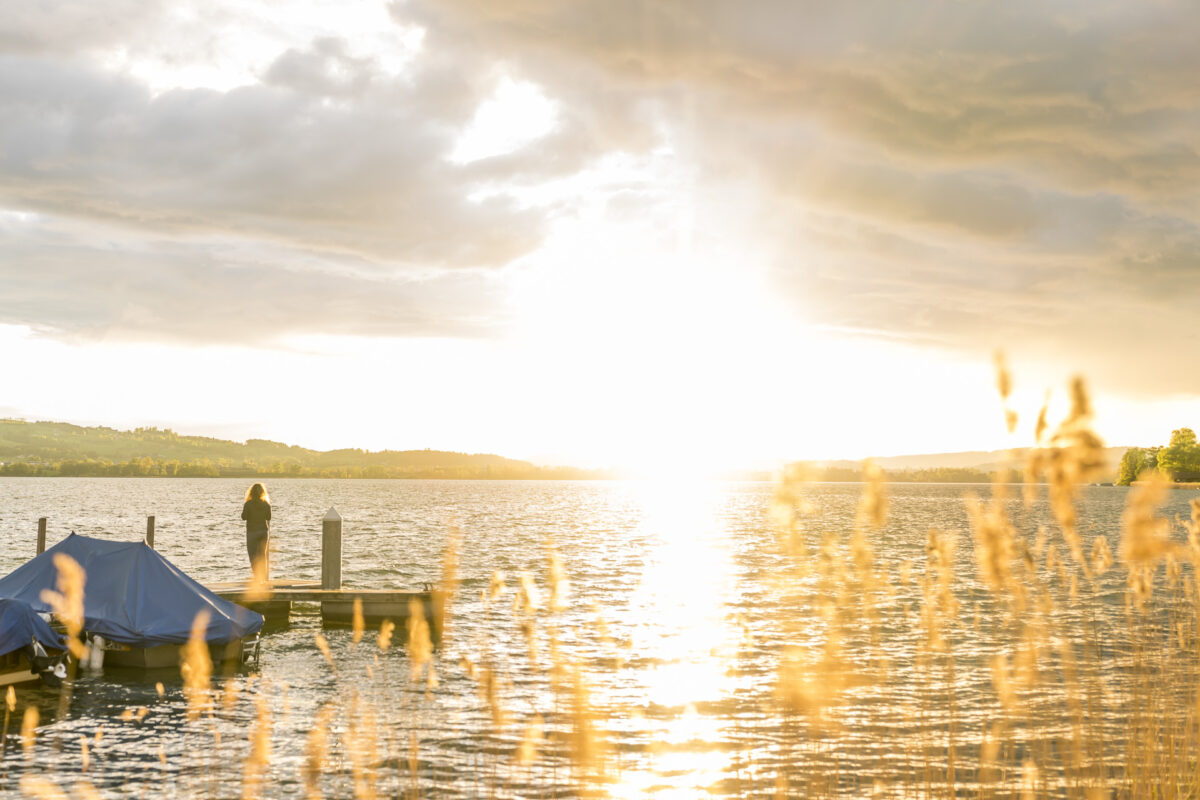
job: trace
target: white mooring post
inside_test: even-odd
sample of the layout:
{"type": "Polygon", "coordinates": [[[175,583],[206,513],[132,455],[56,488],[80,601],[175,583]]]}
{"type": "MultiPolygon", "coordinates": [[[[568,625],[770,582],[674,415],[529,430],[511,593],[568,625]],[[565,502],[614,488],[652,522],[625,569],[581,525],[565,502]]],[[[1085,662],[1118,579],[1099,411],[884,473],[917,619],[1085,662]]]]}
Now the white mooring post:
{"type": "Polygon", "coordinates": [[[338,590],[342,589],[341,568],[342,544],[342,518],[338,513],[335,508],[331,507],[323,519],[322,536],[321,588],[338,590]]]}

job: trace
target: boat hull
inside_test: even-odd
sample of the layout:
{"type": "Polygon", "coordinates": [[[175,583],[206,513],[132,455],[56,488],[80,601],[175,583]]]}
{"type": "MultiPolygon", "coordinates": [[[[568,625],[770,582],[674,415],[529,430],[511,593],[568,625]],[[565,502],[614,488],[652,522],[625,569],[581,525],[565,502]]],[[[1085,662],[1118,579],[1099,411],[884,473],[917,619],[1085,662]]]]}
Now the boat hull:
{"type": "Polygon", "coordinates": [[[19,650],[0,656],[0,686],[4,686],[40,680],[39,675],[33,672],[29,661],[25,654],[19,650]]]}
{"type": "MultiPolygon", "coordinates": [[[[184,645],[166,644],[149,647],[136,647],[114,643],[106,643],[104,653],[104,667],[143,669],[179,669],[184,645]]],[[[214,665],[239,665],[243,662],[245,653],[245,640],[240,638],[226,643],[208,645],[209,653],[214,665]]]]}

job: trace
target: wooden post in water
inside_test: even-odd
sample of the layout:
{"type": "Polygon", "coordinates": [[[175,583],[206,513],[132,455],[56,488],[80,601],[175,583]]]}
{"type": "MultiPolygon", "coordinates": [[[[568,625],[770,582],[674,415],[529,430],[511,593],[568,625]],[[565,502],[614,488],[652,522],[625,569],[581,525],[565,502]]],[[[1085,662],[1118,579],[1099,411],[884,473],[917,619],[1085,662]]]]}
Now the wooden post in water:
{"type": "Polygon", "coordinates": [[[155,547],[155,515],[151,515],[147,517],[146,533],[145,542],[151,548],[155,547]]]}
{"type": "Polygon", "coordinates": [[[341,569],[342,547],[342,518],[332,506],[323,519],[322,534],[321,589],[342,589],[341,569]]]}
{"type": "Polygon", "coordinates": [[[37,550],[37,554],[41,554],[46,550],[47,518],[43,517],[38,519],[37,550]]]}

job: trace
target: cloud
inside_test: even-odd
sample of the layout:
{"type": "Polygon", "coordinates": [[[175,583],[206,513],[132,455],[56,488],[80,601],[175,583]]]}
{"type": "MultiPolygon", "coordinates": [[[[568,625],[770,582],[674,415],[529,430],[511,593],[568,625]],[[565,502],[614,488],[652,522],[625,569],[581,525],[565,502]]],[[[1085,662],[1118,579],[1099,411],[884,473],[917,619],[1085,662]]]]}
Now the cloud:
{"type": "MultiPolygon", "coordinates": [[[[455,165],[446,157],[495,79],[469,60],[436,53],[402,74],[342,39],[326,36],[276,54],[253,83],[222,91],[201,88],[157,90],[99,55],[123,42],[109,27],[91,25],[87,7],[66,3],[21,13],[0,53],[0,221],[6,232],[0,247],[0,322],[29,324],[47,336],[163,338],[188,341],[270,341],[289,331],[399,336],[479,336],[506,320],[502,288],[483,272],[498,270],[537,247],[546,227],[543,215],[499,191],[473,199],[481,188],[535,172],[515,154],[483,165],[455,165]]],[[[127,46],[137,51],[156,24],[153,9],[134,25],[135,9],[109,8],[129,23],[127,46]]],[[[561,164],[538,164],[539,177],[578,165],[566,143],[561,164]]],[[[225,7],[214,23],[196,20],[196,41],[228,23],[225,7]]]]}
{"type": "Polygon", "coordinates": [[[424,274],[380,270],[377,265],[348,259],[328,259],[304,251],[226,237],[184,241],[168,239],[144,240],[135,233],[116,234],[97,224],[51,218],[16,219],[11,215],[0,215],[0,262],[20,268],[0,270],[0,315],[7,323],[25,325],[42,334],[77,340],[148,340],[234,344],[272,342],[307,333],[400,337],[411,336],[479,337],[490,333],[506,314],[502,289],[484,270],[431,271],[424,274]]]}
{"type": "Polygon", "coordinates": [[[394,15],[449,29],[537,73],[537,77],[560,86],[578,77],[583,64],[602,72],[608,82],[662,95],[682,86],[708,109],[744,119],[751,128],[765,120],[812,120],[834,137],[850,137],[895,155],[943,164],[999,163],[1039,167],[1077,188],[1139,190],[1151,196],[1193,195],[1199,161],[1191,134],[1199,94],[1190,78],[1200,61],[1189,34],[1200,21],[1200,12],[1190,4],[1165,2],[1134,7],[1118,3],[929,3],[916,10],[884,2],[840,4],[783,0],[756,4],[753,11],[717,2],[595,2],[565,5],[546,0],[500,5],[474,0],[394,4],[394,15]]]}
{"type": "Polygon", "coordinates": [[[678,184],[607,186],[607,220],[639,216],[681,228],[696,227],[706,242],[750,234],[743,249],[765,255],[775,286],[814,324],[978,354],[1005,345],[1115,372],[1136,370],[1145,387],[1200,392],[1200,383],[1142,341],[1197,342],[1183,304],[1200,295],[1200,153],[1193,134],[1200,119],[1200,50],[1193,46],[1200,10],[1185,2],[934,2],[922,5],[771,0],[749,6],[706,0],[556,2],[552,1],[408,0],[389,4],[391,23],[381,26],[370,4],[331,10],[312,0],[283,12],[246,0],[214,7],[106,4],[107,24],[87,4],[51,3],[20,11],[0,44],[0,206],[45,215],[41,226],[10,227],[3,245],[1,321],[36,321],[49,334],[206,337],[205,315],[234,337],[266,337],[279,330],[479,335],[504,323],[503,271],[543,247],[560,223],[596,203],[595,192],[546,186],[591,186],[583,177],[618,153],[638,164],[672,162],[678,184]],[[555,127],[535,143],[461,165],[448,158],[482,102],[505,80],[531,82],[555,105],[555,127]],[[248,284],[280,304],[259,314],[237,291],[248,284]],[[172,66],[173,51],[185,66],[221,65],[219,77],[172,66]]]}
{"type": "Polygon", "coordinates": [[[164,5],[156,0],[107,0],[103,4],[82,0],[59,0],[45,3],[19,3],[5,8],[5,23],[0,32],[0,51],[9,52],[54,54],[58,56],[70,56],[85,50],[126,45],[161,25],[164,5]]]}
{"type": "MultiPolygon", "coordinates": [[[[602,118],[609,105],[591,99],[621,97],[639,113],[620,117],[628,148],[667,141],[715,195],[755,199],[757,244],[772,249],[776,285],[811,321],[834,328],[985,356],[997,345],[1101,375],[1113,385],[1148,392],[1200,392],[1200,378],[1178,367],[1177,351],[1200,344],[1188,309],[1200,295],[1200,155],[1194,134],[1200,118],[1200,52],[1191,40],[1200,23],[1200,8],[1184,2],[929,3],[916,8],[888,3],[765,2],[749,7],[716,2],[485,3],[479,0],[393,2],[395,18],[419,20],[446,41],[460,39],[509,63],[565,105],[602,118]]],[[[705,215],[720,225],[720,210],[705,215]]]]}
{"type": "Polygon", "coordinates": [[[419,29],[387,20],[380,5],[295,1],[286,10],[249,0],[211,4],[105,4],[103,20],[89,4],[52,2],[18,12],[0,41],[0,209],[36,216],[39,224],[9,224],[0,265],[0,321],[33,325],[46,336],[164,337],[201,342],[229,337],[265,341],[284,331],[375,333],[383,335],[481,335],[509,319],[498,273],[539,247],[554,216],[570,212],[561,194],[549,207],[515,199],[521,188],[571,177],[588,168],[628,126],[568,107],[538,142],[462,165],[449,158],[479,107],[507,78],[495,59],[458,40],[421,48],[419,29]],[[258,280],[277,303],[259,313],[233,289],[244,280],[258,280]]]}
{"type": "MultiPolygon", "coordinates": [[[[8,122],[0,134],[0,189],[9,207],[106,219],[160,233],[184,234],[224,232],[252,235],[313,249],[422,266],[498,266],[528,250],[537,242],[539,220],[500,198],[478,204],[467,199],[473,183],[468,173],[445,160],[454,121],[432,116],[430,107],[412,104],[409,91],[394,85],[383,86],[374,102],[345,105],[325,102],[331,92],[364,91],[373,78],[368,65],[344,59],[338,61],[343,84],[317,81],[323,57],[286,53],[267,76],[284,85],[256,85],[222,93],[205,90],[175,90],[153,97],[136,83],[82,67],[9,56],[0,59],[0,111],[8,122]],[[303,75],[298,64],[311,66],[303,75]]],[[[336,43],[321,42],[325,59],[336,59],[336,43]]]]}

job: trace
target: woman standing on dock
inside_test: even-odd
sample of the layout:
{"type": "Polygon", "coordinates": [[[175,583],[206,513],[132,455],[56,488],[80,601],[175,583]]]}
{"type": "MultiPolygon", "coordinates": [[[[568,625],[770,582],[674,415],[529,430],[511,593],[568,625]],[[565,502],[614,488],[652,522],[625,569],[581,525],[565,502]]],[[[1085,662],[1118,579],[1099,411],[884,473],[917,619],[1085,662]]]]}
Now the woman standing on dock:
{"type": "Polygon", "coordinates": [[[241,518],[246,521],[246,543],[252,569],[257,577],[261,568],[263,580],[269,576],[269,561],[268,550],[271,513],[270,500],[264,485],[260,483],[254,483],[247,492],[241,518]]]}

